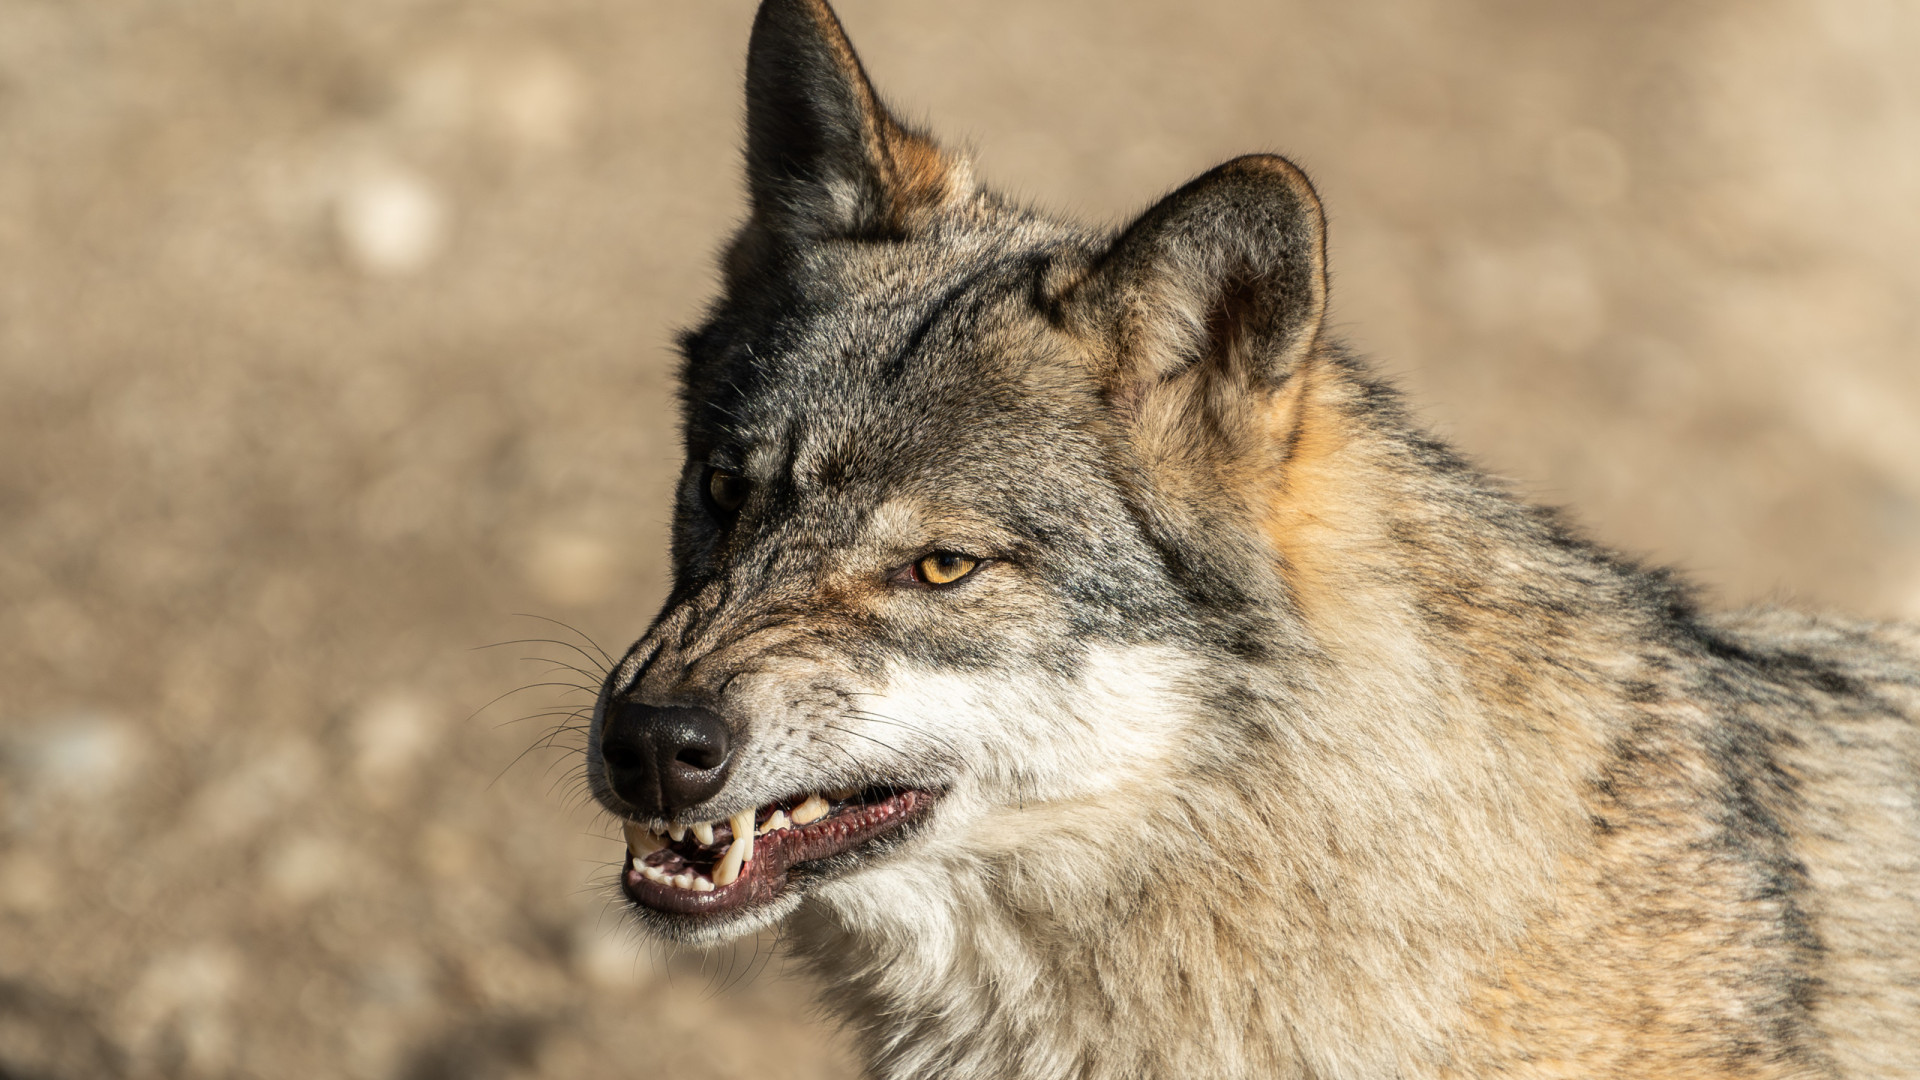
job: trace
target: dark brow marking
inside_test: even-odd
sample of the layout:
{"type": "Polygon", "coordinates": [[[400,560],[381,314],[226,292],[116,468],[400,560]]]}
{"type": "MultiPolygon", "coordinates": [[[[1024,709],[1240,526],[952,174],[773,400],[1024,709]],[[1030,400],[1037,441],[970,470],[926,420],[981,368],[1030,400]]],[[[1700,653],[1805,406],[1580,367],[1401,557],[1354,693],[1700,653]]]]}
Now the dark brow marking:
{"type": "Polygon", "coordinates": [[[895,353],[882,373],[882,377],[889,381],[897,379],[911,356],[915,354],[927,336],[949,309],[982,280],[1002,269],[1002,261],[996,261],[967,275],[939,297],[930,307],[920,321],[909,334],[902,347],[895,353]]]}

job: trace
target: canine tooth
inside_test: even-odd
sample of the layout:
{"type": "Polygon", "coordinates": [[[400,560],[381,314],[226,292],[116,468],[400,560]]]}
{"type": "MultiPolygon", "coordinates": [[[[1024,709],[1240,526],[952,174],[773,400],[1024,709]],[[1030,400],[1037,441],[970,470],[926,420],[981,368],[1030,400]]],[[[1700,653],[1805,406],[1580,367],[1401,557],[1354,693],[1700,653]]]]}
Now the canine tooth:
{"type": "Polygon", "coordinates": [[[753,854],[755,829],[755,810],[748,809],[732,817],[729,821],[738,845],[740,838],[744,837],[745,844],[742,862],[751,860],[753,854]]]}
{"type": "Polygon", "coordinates": [[[693,825],[691,829],[697,841],[704,846],[713,845],[714,839],[713,826],[711,822],[701,822],[693,825]]]}
{"type": "Polygon", "coordinates": [[[734,830],[733,839],[721,862],[714,869],[712,879],[716,886],[730,885],[738,879],[743,866],[751,857],[753,845],[752,810],[747,810],[729,820],[734,830]]]}
{"type": "Polygon", "coordinates": [[[786,813],[782,810],[776,809],[766,822],[758,828],[758,834],[763,835],[787,827],[790,823],[786,813]]]}
{"type": "Polygon", "coordinates": [[[818,794],[811,794],[800,804],[793,809],[791,822],[796,825],[804,825],[825,817],[830,810],[829,803],[818,794]]]}
{"type": "Polygon", "coordinates": [[[641,859],[665,846],[666,842],[664,838],[642,825],[632,822],[625,822],[623,828],[628,850],[635,859],[641,859]]]}
{"type": "Polygon", "coordinates": [[[712,880],[716,886],[729,886],[738,879],[744,860],[743,837],[737,836],[722,859],[712,872],[712,880]]]}
{"type": "Polygon", "coordinates": [[[675,823],[668,826],[668,834],[674,842],[678,842],[684,839],[688,828],[683,824],[675,823]]]}

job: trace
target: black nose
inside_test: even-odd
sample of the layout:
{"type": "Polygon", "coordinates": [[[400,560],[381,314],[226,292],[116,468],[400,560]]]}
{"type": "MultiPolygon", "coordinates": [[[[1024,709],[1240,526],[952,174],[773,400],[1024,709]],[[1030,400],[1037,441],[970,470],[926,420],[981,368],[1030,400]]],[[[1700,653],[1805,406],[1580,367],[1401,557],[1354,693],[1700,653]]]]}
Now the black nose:
{"type": "Polygon", "coordinates": [[[665,818],[714,796],[724,784],[730,767],[730,736],[725,722],[714,713],[697,707],[653,706],[617,700],[606,705],[599,745],[610,785],[618,796],[641,813],[665,818]]]}

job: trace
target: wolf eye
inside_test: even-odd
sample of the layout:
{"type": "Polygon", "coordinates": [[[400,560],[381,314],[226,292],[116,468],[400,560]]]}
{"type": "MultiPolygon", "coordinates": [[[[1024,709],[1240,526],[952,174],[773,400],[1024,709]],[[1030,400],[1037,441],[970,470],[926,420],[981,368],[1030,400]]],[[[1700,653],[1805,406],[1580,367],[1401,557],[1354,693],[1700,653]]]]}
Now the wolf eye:
{"type": "Polygon", "coordinates": [[[935,586],[943,586],[951,584],[970,574],[978,565],[978,560],[954,552],[935,552],[924,557],[915,564],[916,574],[924,583],[935,586]]]}
{"type": "Polygon", "coordinates": [[[738,510],[746,501],[750,488],[750,481],[739,474],[719,469],[714,469],[709,472],[705,487],[705,493],[712,507],[721,513],[731,513],[738,510]]]}

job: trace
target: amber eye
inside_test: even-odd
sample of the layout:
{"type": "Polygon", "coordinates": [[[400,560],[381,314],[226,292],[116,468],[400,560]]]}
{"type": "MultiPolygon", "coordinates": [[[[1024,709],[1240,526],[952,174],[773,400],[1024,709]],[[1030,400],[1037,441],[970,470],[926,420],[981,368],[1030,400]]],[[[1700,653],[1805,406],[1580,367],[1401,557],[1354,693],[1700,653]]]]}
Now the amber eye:
{"type": "Polygon", "coordinates": [[[750,482],[742,475],[714,468],[709,474],[706,485],[706,493],[713,507],[726,514],[737,511],[746,500],[750,489],[750,482]]]}
{"type": "Polygon", "coordinates": [[[949,552],[936,552],[922,558],[916,565],[916,570],[921,580],[930,585],[943,586],[957,581],[971,573],[978,566],[978,561],[965,555],[949,552]]]}

